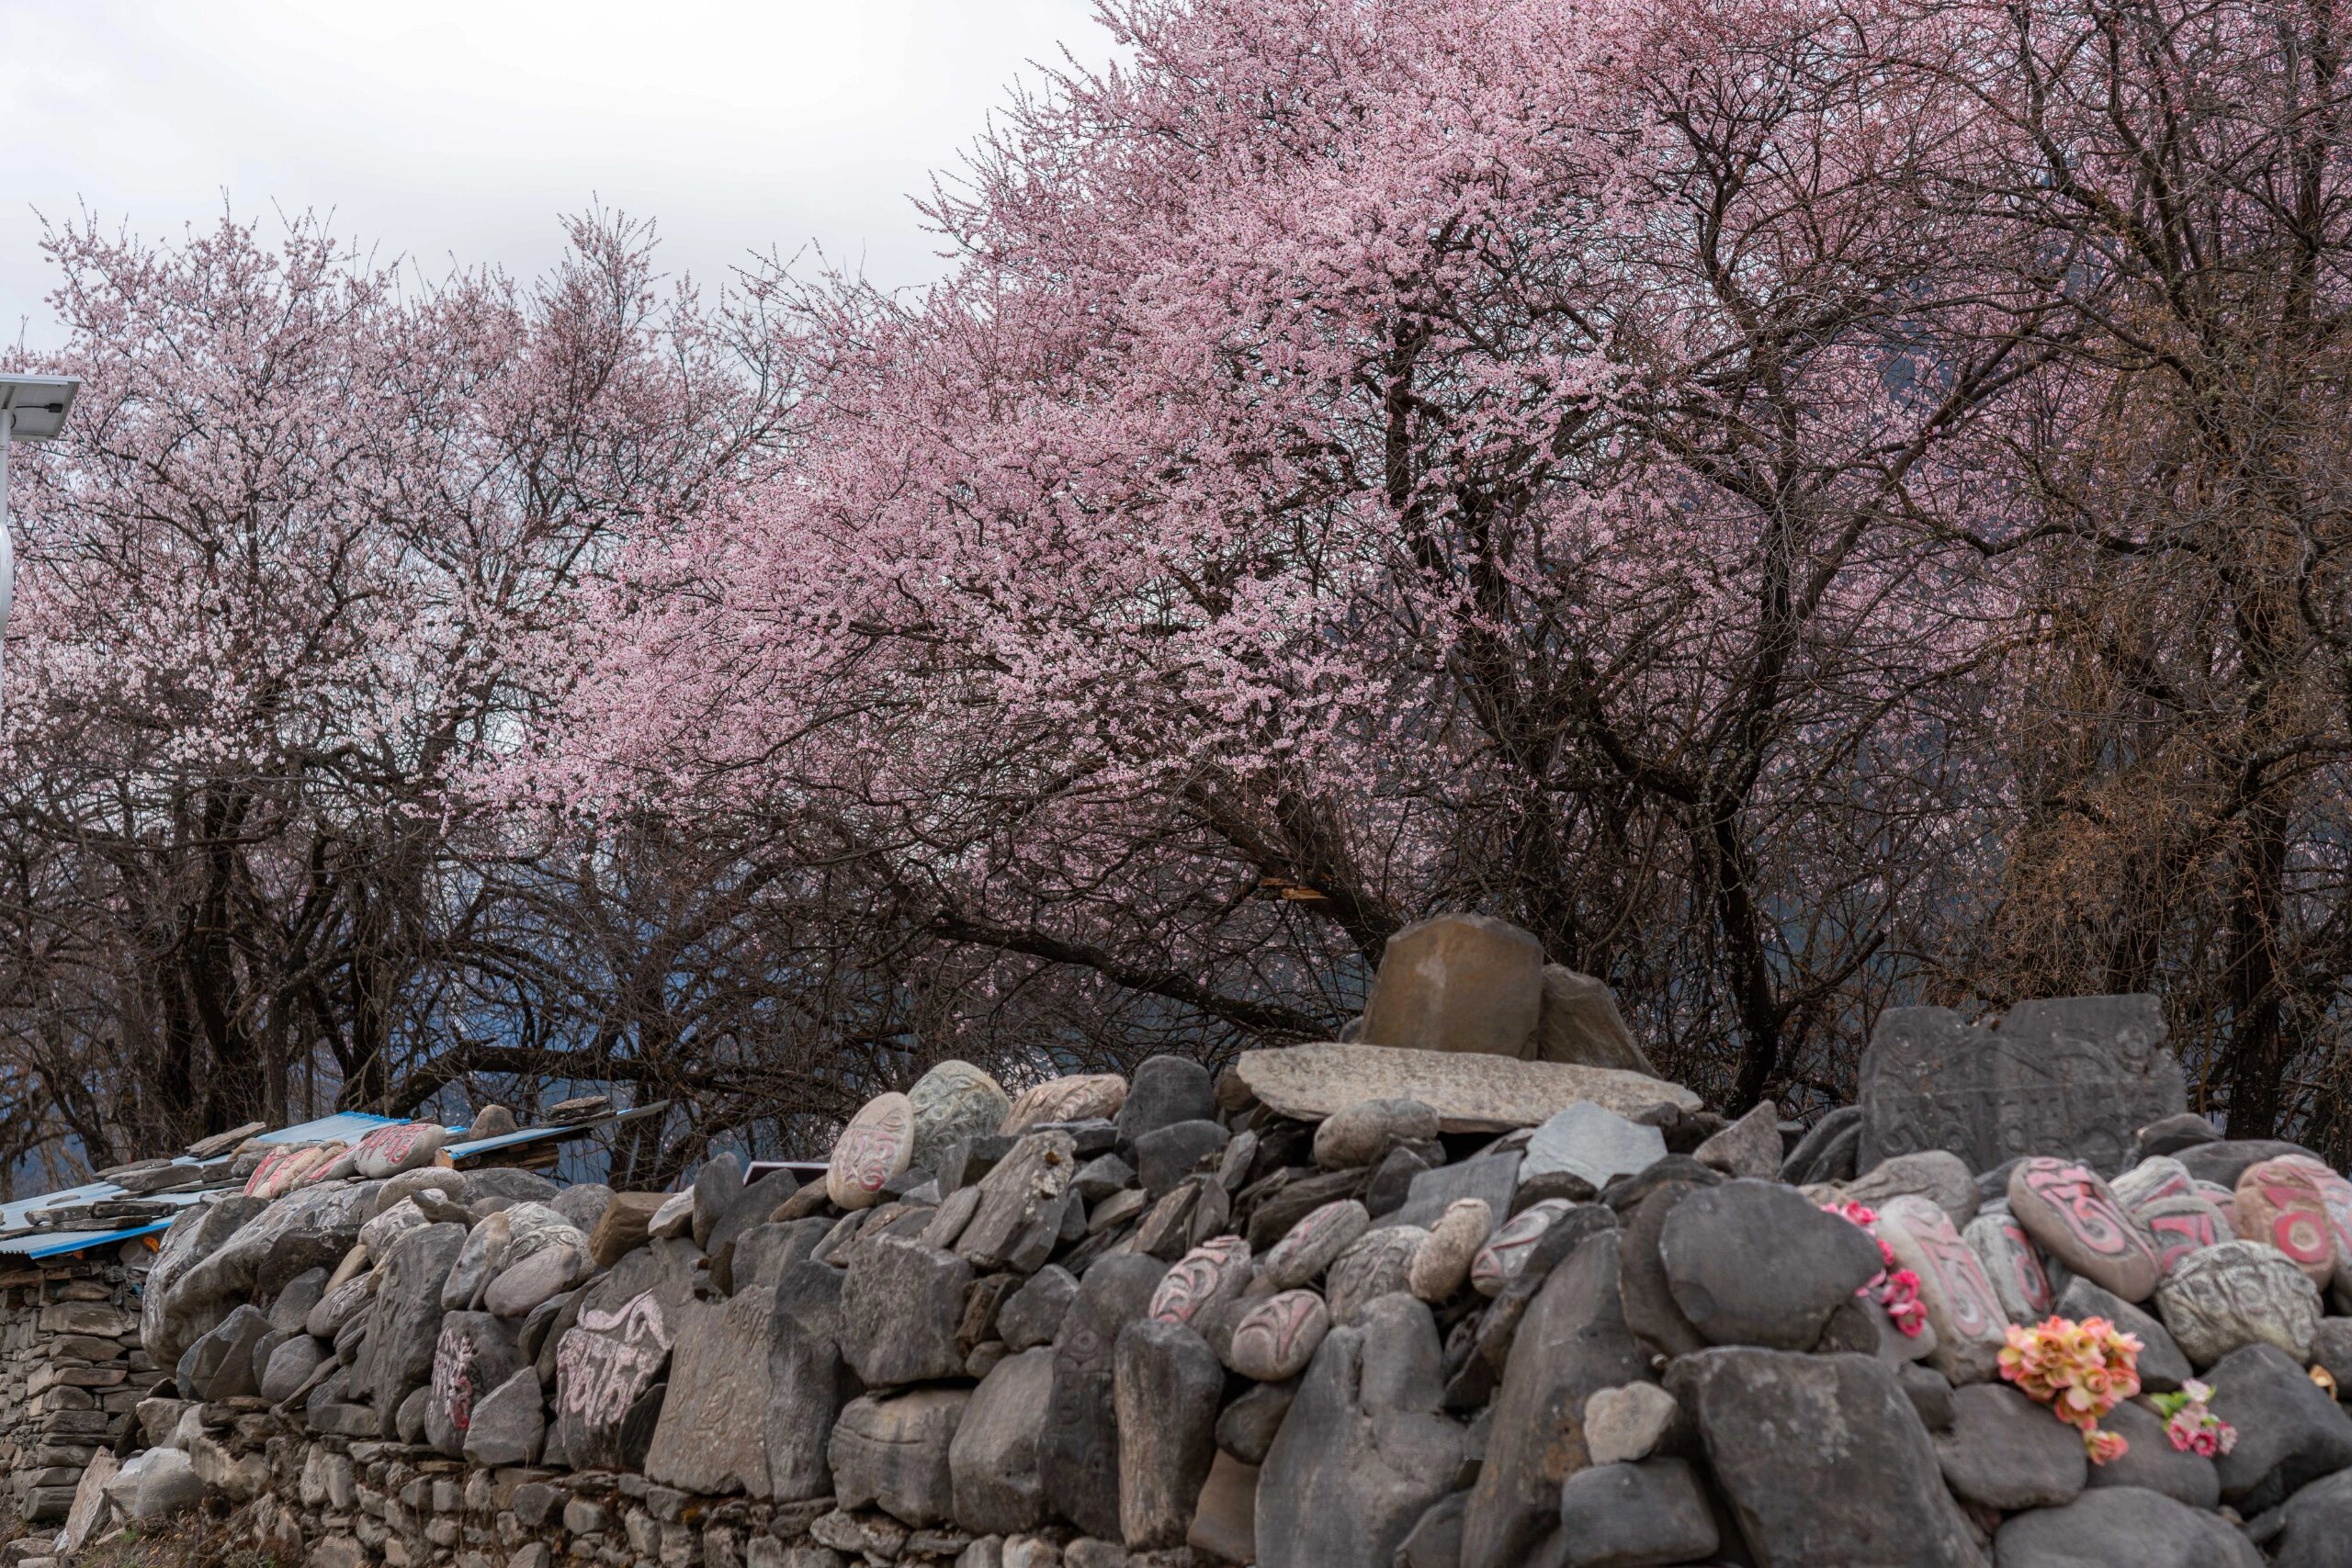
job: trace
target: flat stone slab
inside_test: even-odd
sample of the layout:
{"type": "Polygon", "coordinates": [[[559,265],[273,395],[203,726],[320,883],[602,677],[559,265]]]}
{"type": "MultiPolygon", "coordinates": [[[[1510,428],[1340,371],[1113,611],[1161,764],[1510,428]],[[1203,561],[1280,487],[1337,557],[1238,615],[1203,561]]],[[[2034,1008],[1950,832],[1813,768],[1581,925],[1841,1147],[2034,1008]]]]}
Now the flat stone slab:
{"type": "Polygon", "coordinates": [[[1442,1132],[1497,1133],[1539,1124],[1580,1100],[1631,1118],[1663,1106],[1693,1111],[1701,1108],[1700,1097],[1680,1086],[1626,1070],[1514,1059],[1484,1054],[1433,1052],[1390,1046],[1324,1043],[1241,1053],[1233,1068],[1241,1086],[1278,1113],[1302,1120],[1320,1120],[1367,1098],[1417,1100],[1437,1111],[1442,1132]]]}

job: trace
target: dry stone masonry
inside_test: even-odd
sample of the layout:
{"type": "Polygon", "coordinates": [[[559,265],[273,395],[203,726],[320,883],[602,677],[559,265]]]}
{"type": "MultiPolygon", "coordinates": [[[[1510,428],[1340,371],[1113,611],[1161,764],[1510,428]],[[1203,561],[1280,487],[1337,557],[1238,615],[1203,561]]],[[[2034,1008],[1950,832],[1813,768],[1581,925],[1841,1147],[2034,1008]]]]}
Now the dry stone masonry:
{"type": "Polygon", "coordinates": [[[1008,1090],[962,1062],[877,1096],[842,1129],[825,1176],[806,1185],[714,1159],[675,1195],[564,1188],[519,1171],[441,1169],[417,1138],[270,1167],[271,1193],[222,1194],[187,1212],[162,1241],[133,1321],[101,1275],[12,1305],[5,1372],[20,1488],[69,1515],[49,1554],[196,1506],[224,1513],[282,1563],[625,1568],[1143,1568],[1256,1563],[1267,1568],[2244,1568],[2352,1563],[2352,1183],[2291,1144],[2231,1142],[2190,1114],[2150,998],[2075,998],[2021,1007],[1989,1029],[1928,1010],[1888,1013],[1864,1063],[1862,1102],[1799,1128],[1762,1106],[1729,1121],[1648,1071],[1604,986],[1544,963],[1525,933],[1464,917],[1400,936],[1354,1041],[1245,1054],[1219,1077],[1179,1057],[1008,1090]],[[2141,1394],[2106,1413],[2104,1457],[2003,1373],[2010,1329],[2053,1316],[2104,1320],[2136,1337],[2141,1394]],[[2176,1445],[2159,1395],[2195,1405],[2233,1438],[2211,1453],[2176,1445]]]}

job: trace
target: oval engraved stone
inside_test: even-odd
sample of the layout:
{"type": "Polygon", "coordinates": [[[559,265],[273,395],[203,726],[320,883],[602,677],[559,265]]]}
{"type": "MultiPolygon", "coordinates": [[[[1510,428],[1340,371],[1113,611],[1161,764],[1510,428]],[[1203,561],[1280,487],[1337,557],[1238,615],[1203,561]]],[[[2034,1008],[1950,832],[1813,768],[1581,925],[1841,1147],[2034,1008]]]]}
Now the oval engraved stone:
{"type": "Polygon", "coordinates": [[[1341,1326],[1352,1325],[1365,1306],[1383,1294],[1407,1290],[1410,1262],[1430,1233],[1419,1226],[1397,1225],[1369,1232],[1347,1247],[1329,1267],[1326,1283],[1332,1321],[1341,1326]]]}
{"type": "Polygon", "coordinates": [[[2129,1303],[2143,1302],[2152,1294],[2160,1273],[2155,1255],[2137,1225],[2126,1213],[2105,1181],[2086,1164],[2039,1156],[2021,1161],[2009,1175],[2009,1209],[2040,1247],[2078,1273],[2129,1303]]]}
{"type": "Polygon", "coordinates": [[[2023,1325],[2040,1323],[2054,1310],[2056,1293],[2041,1256],[2014,1217],[2006,1213],[1982,1213],[1969,1224],[1963,1237],[1977,1257],[2007,1321],[2023,1325]]]}
{"type": "Polygon", "coordinates": [[[1473,1259],[1469,1282],[1479,1294],[1491,1298],[1497,1296],[1523,1268],[1530,1254],[1554,1224],[1574,1206],[1569,1200],[1556,1198],[1539,1201],[1501,1224],[1473,1259]]]}
{"type": "Polygon", "coordinates": [[[1153,1292],[1147,1315],[1155,1321],[1189,1325],[1208,1307],[1239,1294],[1250,1280],[1250,1253],[1247,1242],[1238,1236],[1220,1236],[1193,1248],[1170,1268],[1153,1292]]]}
{"type": "Polygon", "coordinates": [[[1011,1106],[1011,1100],[993,1076],[966,1062],[952,1059],[938,1064],[916,1081],[908,1092],[914,1129],[910,1168],[937,1170],[939,1156],[956,1140],[996,1134],[1011,1106]]]}
{"type": "Polygon", "coordinates": [[[844,1210],[863,1210],[877,1202],[882,1186],[910,1168],[912,1150],[913,1113],[908,1096],[893,1092],[875,1097],[863,1107],[836,1141],[826,1178],[828,1197],[844,1210]]]}
{"type": "Polygon", "coordinates": [[[1928,1199],[1906,1195],[1892,1200],[1881,1213],[1875,1233],[1894,1253],[1899,1264],[1918,1275],[1920,1299],[1937,1339],[1931,1359],[1955,1384],[1988,1381],[1996,1373],[1998,1351],[2005,1346],[2007,1320],[1998,1296],[1975,1252],[1954,1229],[1946,1212],[1928,1199]]]}
{"type": "Polygon", "coordinates": [[[1262,1382],[1282,1382],[1304,1371],[1330,1327],[1328,1304],[1313,1291],[1295,1290],[1280,1292],[1248,1309],[1232,1332],[1227,1359],[1232,1371],[1262,1382]]]}
{"type": "Polygon", "coordinates": [[[2335,1274],[2338,1255],[2331,1217],[2312,1169],[2300,1162],[2275,1159],[2258,1162],[2245,1169],[2236,1184],[2237,1210],[2235,1231],[2242,1239],[2267,1243],[2292,1260],[2323,1290],[2335,1274]]]}
{"type": "Polygon", "coordinates": [[[1298,1220],[1268,1253],[1261,1269],[1278,1290],[1288,1290],[1307,1284],[1370,1228],[1370,1215],[1363,1203],[1351,1198],[1323,1204],[1298,1220]]]}
{"type": "Polygon", "coordinates": [[[998,1129],[1003,1136],[1019,1136],[1039,1124],[1115,1117],[1125,1100],[1127,1079],[1117,1074],[1065,1076],[1030,1087],[1013,1100],[998,1129]]]}
{"type": "Polygon", "coordinates": [[[2285,1163],[2301,1166],[2311,1172],[2329,1217],[2337,1249],[2336,1285],[2352,1291],[2352,1181],[2317,1159],[2301,1156],[2285,1156],[2285,1163]]]}
{"type": "Polygon", "coordinates": [[[2233,1222],[2202,1195],[2193,1191],[2150,1201],[2135,1211],[2135,1218],[2140,1222],[2156,1253],[2160,1269],[2168,1275],[2184,1256],[2233,1238],[2233,1222]]]}
{"type": "Polygon", "coordinates": [[[2324,1308],[2318,1292],[2305,1273],[2286,1256],[2264,1243],[2233,1239],[2183,1257],[2155,1292],[2155,1304],[2163,1322],[2190,1361],[2202,1370],[2245,1344],[2272,1344],[2300,1363],[2307,1363],[2324,1308]]]}

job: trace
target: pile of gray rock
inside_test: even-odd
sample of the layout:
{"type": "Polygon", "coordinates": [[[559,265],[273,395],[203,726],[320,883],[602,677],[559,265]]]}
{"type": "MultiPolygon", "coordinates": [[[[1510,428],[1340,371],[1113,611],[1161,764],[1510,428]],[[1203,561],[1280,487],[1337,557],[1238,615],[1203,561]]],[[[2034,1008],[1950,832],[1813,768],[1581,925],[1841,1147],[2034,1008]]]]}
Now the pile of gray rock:
{"type": "Polygon", "coordinates": [[[1889,1013],[1864,1066],[1862,1103],[1799,1128],[1761,1106],[1730,1122],[1650,1072],[1598,983],[1548,968],[1509,927],[1452,920],[1397,940],[1356,1040],[1245,1054],[1219,1076],[1179,1056],[1007,1090],[958,1061],[871,1100],[841,1134],[820,1181],[710,1161],[685,1192],[636,1193],[431,1168],[208,1203],[174,1226],[148,1281],[143,1346],[171,1382],[137,1409],[142,1452],[92,1462],[66,1543],[209,1496],[244,1506],[262,1541],[325,1568],[371,1562],[544,1568],[557,1556],[623,1568],[837,1568],[858,1562],[1026,1568],[1261,1563],[1267,1568],[1611,1568],[1724,1562],[1767,1568],[2145,1568],[2339,1563],[2352,1533],[2352,1425],[2332,1391],[2351,1379],[2352,1185],[2293,1145],[2228,1140],[2183,1109],[2183,1089],[2147,998],[2081,998],[2018,1009],[1991,1032],[1929,1011],[1889,1013]],[[2095,1466],[2078,1435],[1998,1376],[2007,1325],[2103,1316],[2135,1333],[2148,1394],[2204,1379],[2237,1442],[2216,1459],[2176,1450],[2150,1404],[2126,1402],[2106,1418],[2128,1451],[2095,1466]],[[1916,1283],[1922,1325],[1889,1284],[1889,1260],[1916,1283]]]}

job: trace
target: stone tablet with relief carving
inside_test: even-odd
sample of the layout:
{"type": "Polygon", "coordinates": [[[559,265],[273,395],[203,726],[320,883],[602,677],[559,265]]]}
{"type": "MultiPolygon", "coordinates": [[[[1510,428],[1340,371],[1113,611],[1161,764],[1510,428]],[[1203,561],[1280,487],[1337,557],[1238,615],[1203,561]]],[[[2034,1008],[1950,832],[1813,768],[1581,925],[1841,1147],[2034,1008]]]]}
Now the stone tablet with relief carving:
{"type": "Polygon", "coordinates": [[[1929,1149],[1949,1149],[1982,1173],[2022,1156],[2057,1156],[2081,1161],[2104,1175],[2119,1172],[2132,1161],[2138,1127],[2186,1110],[2186,1079],[2168,1048],[2157,998],[2142,994],[2059,998],[2018,1003],[1994,1028],[1977,1027],[1942,1008],[1894,1009],[1883,1014],[1861,1062],[1858,1100],[1863,1111],[1859,1165],[1864,1171],[1893,1156],[1929,1149]]]}

